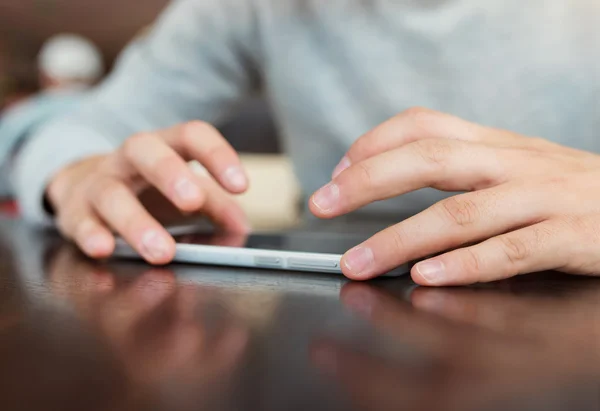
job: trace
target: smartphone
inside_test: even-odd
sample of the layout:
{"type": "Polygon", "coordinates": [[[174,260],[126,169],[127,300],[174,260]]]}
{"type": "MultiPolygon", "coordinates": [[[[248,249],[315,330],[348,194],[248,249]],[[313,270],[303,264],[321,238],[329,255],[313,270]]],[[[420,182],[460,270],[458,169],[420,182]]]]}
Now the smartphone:
{"type": "MultiPolygon", "coordinates": [[[[210,265],[298,271],[342,274],[340,261],[343,254],[350,249],[366,240],[369,236],[347,233],[332,233],[299,231],[254,233],[250,235],[245,235],[211,232],[194,232],[184,228],[169,230],[176,241],[176,254],[173,262],[210,265]]],[[[136,252],[122,240],[118,240],[114,256],[129,258],[140,258],[136,252]]],[[[406,264],[386,274],[388,276],[399,276],[410,272],[411,264],[406,264]]]]}

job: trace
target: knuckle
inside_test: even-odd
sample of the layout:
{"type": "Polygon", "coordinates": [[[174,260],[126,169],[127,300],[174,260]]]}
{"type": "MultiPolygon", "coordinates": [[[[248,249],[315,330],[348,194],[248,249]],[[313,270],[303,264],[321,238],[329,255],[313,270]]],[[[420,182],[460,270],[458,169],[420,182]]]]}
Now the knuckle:
{"type": "Polygon", "coordinates": [[[531,254],[531,246],[521,239],[515,236],[510,235],[508,236],[499,237],[502,245],[502,249],[505,255],[509,262],[515,265],[527,259],[531,254]]]}
{"type": "Polygon", "coordinates": [[[463,227],[471,225],[475,223],[480,219],[481,215],[480,209],[477,203],[473,199],[456,197],[451,197],[440,202],[440,208],[445,216],[454,224],[463,227]]]}

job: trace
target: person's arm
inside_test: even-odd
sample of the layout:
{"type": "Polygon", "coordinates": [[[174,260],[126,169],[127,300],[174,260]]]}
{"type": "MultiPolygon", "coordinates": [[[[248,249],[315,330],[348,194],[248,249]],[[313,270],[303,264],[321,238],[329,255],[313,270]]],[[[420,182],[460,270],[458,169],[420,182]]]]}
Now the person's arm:
{"type": "Polygon", "coordinates": [[[24,219],[40,224],[50,220],[42,205],[46,186],[56,172],[71,163],[90,156],[112,151],[128,137],[137,132],[167,127],[196,118],[217,125],[231,114],[237,103],[256,86],[256,64],[259,45],[251,0],[177,0],[167,9],[147,36],[131,45],[122,55],[113,74],[89,96],[73,114],[50,123],[33,136],[19,153],[12,172],[12,182],[24,219]]]}

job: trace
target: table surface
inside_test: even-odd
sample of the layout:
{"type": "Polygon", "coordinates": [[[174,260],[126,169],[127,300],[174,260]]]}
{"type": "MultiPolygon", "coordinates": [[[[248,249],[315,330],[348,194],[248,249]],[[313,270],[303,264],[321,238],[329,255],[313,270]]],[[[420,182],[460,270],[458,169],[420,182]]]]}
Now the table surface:
{"type": "Polygon", "coordinates": [[[366,283],[352,283],[340,276],[178,265],[156,268],[134,261],[91,262],[52,233],[30,230],[18,221],[0,221],[0,407],[4,410],[430,410],[598,410],[600,406],[600,280],[573,277],[552,273],[536,274],[492,284],[463,288],[432,289],[415,286],[408,278],[384,279],[366,283]]]}

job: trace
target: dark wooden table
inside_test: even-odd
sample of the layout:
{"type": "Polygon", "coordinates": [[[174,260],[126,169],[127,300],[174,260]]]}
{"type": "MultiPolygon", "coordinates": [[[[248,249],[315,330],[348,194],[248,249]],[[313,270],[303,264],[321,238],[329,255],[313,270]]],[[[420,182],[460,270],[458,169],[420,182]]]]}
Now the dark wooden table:
{"type": "Polygon", "coordinates": [[[100,264],[86,259],[52,233],[27,230],[19,221],[0,221],[0,410],[15,410],[407,410],[599,410],[600,403],[600,280],[569,277],[551,273],[526,276],[504,282],[467,288],[431,289],[417,287],[407,278],[380,280],[368,283],[352,283],[338,276],[228,269],[177,265],[157,269],[138,262],[107,261],[100,264]]]}

